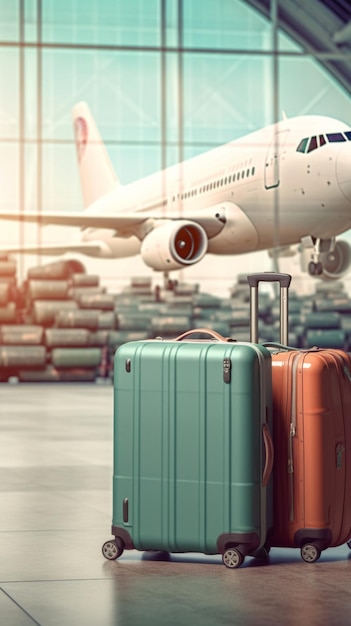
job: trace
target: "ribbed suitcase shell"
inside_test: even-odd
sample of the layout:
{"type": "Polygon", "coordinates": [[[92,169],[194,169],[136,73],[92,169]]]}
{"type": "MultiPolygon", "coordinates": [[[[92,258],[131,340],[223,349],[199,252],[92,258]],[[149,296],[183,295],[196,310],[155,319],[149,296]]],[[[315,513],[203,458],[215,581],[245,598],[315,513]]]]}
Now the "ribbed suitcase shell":
{"type": "Polygon", "coordinates": [[[224,553],[228,546],[236,547],[242,556],[253,553],[265,544],[267,531],[272,525],[272,504],[271,489],[266,487],[273,450],[263,442],[271,412],[271,358],[268,350],[258,345],[233,343],[222,341],[155,341],[127,342],[116,351],[114,367],[114,424],[113,533],[120,548],[144,550],[166,550],[172,552],[194,551],[209,554],[224,553]],[[226,383],[223,365],[230,361],[230,374],[226,383]]]}
{"type": "MultiPolygon", "coordinates": [[[[285,345],[272,346],[273,435],[275,455],[274,470],[274,528],[266,543],[273,547],[300,547],[302,559],[308,562],[316,561],[324,549],[346,543],[351,538],[351,362],[350,355],[341,350],[329,349],[292,350],[285,345]]],[[[291,276],[286,274],[265,273],[247,276],[250,284],[251,318],[251,339],[255,340],[257,336],[257,294],[259,281],[280,281],[280,303],[281,344],[287,344],[288,328],[288,292],[291,276]]]]}
{"type": "Polygon", "coordinates": [[[311,350],[306,352],[292,351],[272,354],[273,376],[273,400],[275,459],[274,473],[275,481],[274,532],[270,540],[271,546],[300,547],[309,544],[315,545],[318,551],[345,543],[351,536],[351,465],[350,461],[351,441],[351,360],[347,353],[336,350],[311,350]]]}

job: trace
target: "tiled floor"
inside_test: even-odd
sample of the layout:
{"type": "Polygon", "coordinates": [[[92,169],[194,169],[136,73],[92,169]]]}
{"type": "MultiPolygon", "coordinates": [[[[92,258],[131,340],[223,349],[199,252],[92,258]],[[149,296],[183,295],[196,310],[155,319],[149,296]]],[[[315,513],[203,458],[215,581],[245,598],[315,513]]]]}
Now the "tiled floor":
{"type": "Polygon", "coordinates": [[[112,509],[112,414],[113,390],[111,385],[36,384],[1,384],[0,389],[0,626],[76,626],[116,626],[219,625],[244,626],[280,624],[287,626],[306,624],[310,626],[351,625],[351,553],[347,546],[326,550],[316,564],[305,564],[297,551],[272,549],[268,563],[264,563],[248,557],[240,569],[232,571],[224,567],[220,558],[193,554],[165,556],[147,553],[127,552],[116,562],[106,561],[101,554],[101,546],[110,536],[112,509]]]}

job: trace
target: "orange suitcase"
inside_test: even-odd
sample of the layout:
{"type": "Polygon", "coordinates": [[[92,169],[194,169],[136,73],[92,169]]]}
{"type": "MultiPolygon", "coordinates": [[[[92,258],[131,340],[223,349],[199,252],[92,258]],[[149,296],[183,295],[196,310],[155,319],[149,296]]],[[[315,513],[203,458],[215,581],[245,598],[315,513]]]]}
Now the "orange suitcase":
{"type": "Polygon", "coordinates": [[[348,353],[335,349],[321,349],[297,350],[286,347],[288,336],[288,289],[291,277],[283,274],[265,273],[248,276],[251,298],[251,341],[257,342],[258,295],[258,282],[263,281],[280,281],[281,335],[281,344],[270,344],[272,352],[273,403],[273,435],[275,459],[273,473],[274,483],[274,526],[266,547],[291,547],[300,548],[302,557],[307,563],[316,561],[324,549],[349,542],[351,537],[351,359],[348,353]]]}

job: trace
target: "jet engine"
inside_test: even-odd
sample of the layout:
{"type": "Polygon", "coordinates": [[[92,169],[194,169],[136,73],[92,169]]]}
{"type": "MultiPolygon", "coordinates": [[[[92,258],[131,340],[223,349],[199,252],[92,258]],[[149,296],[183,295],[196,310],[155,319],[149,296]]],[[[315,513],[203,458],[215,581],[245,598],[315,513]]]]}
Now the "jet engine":
{"type": "Polygon", "coordinates": [[[145,264],[156,270],[163,271],[174,270],[197,263],[203,258],[207,251],[208,243],[208,239],[204,228],[195,222],[183,220],[177,220],[175,221],[168,221],[159,226],[157,226],[146,235],[141,244],[141,255],[145,264]]]}
{"type": "Polygon", "coordinates": [[[328,252],[323,260],[323,265],[322,278],[326,280],[336,280],[345,276],[350,269],[351,261],[351,247],[345,240],[338,240],[333,251],[328,252]]]}

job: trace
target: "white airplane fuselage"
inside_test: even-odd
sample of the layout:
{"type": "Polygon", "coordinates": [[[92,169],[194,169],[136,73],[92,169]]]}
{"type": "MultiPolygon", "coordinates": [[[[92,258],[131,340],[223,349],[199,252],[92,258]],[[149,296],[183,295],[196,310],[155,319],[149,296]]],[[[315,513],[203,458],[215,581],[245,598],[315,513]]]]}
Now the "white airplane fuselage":
{"type": "MultiPolygon", "coordinates": [[[[86,212],[93,214],[106,213],[114,214],[131,212],[150,213],[169,219],[193,219],[196,215],[214,207],[224,208],[226,216],[225,227],[208,240],[208,252],[222,255],[242,253],[298,243],[305,235],[327,240],[351,228],[351,141],[326,143],[308,153],[297,152],[301,138],[348,131],[346,124],[330,118],[318,116],[309,116],[284,121],[251,134],[128,185],[120,186],[95,202],[86,212]]],[[[117,257],[137,253],[141,245],[138,239],[118,230],[87,228],[81,233],[84,241],[100,240],[106,242],[106,256],[117,257]]]]}
{"type": "Polygon", "coordinates": [[[9,211],[0,211],[0,219],[14,220],[79,228],[77,239],[66,244],[17,245],[6,247],[6,251],[57,254],[76,252],[103,258],[121,258],[140,254],[145,264],[157,271],[176,270],[200,262],[207,253],[219,255],[232,255],[274,248],[276,253],[298,243],[302,253],[311,249],[308,273],[330,279],[341,278],[351,268],[351,247],[346,241],[335,241],[335,237],[351,228],[351,129],[338,119],[322,116],[302,116],[284,120],[126,185],[120,184],[88,105],[82,101],[73,108],[73,118],[78,164],[85,210],[40,213],[25,211],[19,215],[9,211]]]}

